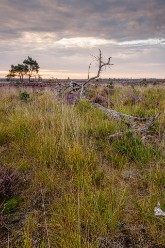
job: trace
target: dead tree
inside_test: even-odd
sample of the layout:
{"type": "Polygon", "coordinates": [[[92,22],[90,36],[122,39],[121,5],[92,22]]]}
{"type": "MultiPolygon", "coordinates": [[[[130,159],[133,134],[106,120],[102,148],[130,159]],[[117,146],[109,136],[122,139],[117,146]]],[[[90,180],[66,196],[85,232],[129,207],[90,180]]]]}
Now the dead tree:
{"type": "MultiPolygon", "coordinates": [[[[160,113],[152,117],[148,118],[142,118],[135,116],[128,115],[120,112],[118,112],[112,109],[108,109],[104,107],[97,103],[92,103],[90,102],[93,106],[104,112],[107,117],[111,119],[122,120],[124,120],[128,127],[128,129],[124,132],[120,132],[113,134],[108,137],[109,141],[118,138],[123,138],[128,131],[134,134],[142,135],[147,134],[153,125],[155,121],[156,120],[157,120],[160,114],[160,113]]],[[[109,67],[114,64],[111,64],[111,57],[108,58],[107,62],[104,62],[101,50],[99,48],[99,53],[98,57],[95,57],[95,61],[96,60],[98,64],[98,68],[96,76],[90,77],[91,62],[89,65],[88,70],[88,78],[85,82],[81,83],[76,83],[78,82],[68,80],[68,84],[64,86],[63,91],[63,92],[69,89],[70,87],[70,93],[80,91],[80,99],[85,97],[85,88],[89,82],[90,82],[100,77],[101,72],[108,67],[109,67]]]]}
{"type": "Polygon", "coordinates": [[[111,64],[111,58],[113,57],[109,57],[106,63],[105,61],[104,63],[102,53],[100,49],[99,50],[99,56],[94,58],[96,59],[95,60],[97,61],[98,65],[98,70],[96,75],[92,77],[89,77],[90,74],[91,62],[88,68],[88,77],[87,81],[84,82],[81,87],[80,95],[80,99],[84,97],[85,97],[85,93],[84,92],[85,90],[85,86],[90,82],[100,77],[101,73],[104,70],[102,69],[106,69],[107,65],[109,67],[114,64],[111,64]]]}
{"type": "Polygon", "coordinates": [[[74,81],[68,81],[68,83],[64,85],[61,85],[61,88],[59,90],[60,94],[62,92],[68,92],[69,89],[69,93],[80,91],[80,99],[84,98],[85,96],[85,89],[88,83],[100,77],[100,75],[104,68],[105,69],[107,68],[105,67],[110,67],[112,65],[111,62],[111,57],[108,58],[107,62],[104,62],[103,60],[103,56],[101,51],[99,48],[99,55],[96,57],[94,57],[97,62],[98,70],[96,75],[92,77],[90,77],[90,70],[92,63],[89,64],[88,71],[88,78],[85,82],[81,83],[78,83],[74,81]]]}
{"type": "MultiPolygon", "coordinates": [[[[106,69],[107,65],[109,67],[114,64],[111,64],[111,58],[113,57],[109,57],[107,62],[104,62],[103,59],[102,53],[100,49],[99,50],[99,56],[94,58],[96,58],[96,61],[98,61],[98,68],[97,75],[90,78],[89,75],[90,71],[88,73],[88,79],[84,84],[84,86],[91,81],[95,80],[95,79],[99,78],[99,77],[101,73],[104,68],[106,69]]],[[[91,65],[91,64],[90,62],[89,68],[90,70],[91,65]]]]}

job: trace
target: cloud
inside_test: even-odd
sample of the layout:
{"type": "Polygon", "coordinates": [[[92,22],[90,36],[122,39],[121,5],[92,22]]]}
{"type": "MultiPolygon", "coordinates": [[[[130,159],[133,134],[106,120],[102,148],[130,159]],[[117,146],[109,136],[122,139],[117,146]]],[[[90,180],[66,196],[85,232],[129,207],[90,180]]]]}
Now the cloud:
{"type": "MultiPolygon", "coordinates": [[[[141,71],[145,71],[141,67],[141,61],[148,59],[146,63],[153,63],[153,54],[157,65],[155,72],[150,65],[150,72],[154,71],[157,76],[162,75],[162,66],[164,62],[162,55],[165,49],[165,4],[164,0],[73,0],[30,0],[26,1],[18,0],[1,0],[0,3],[0,65],[0,70],[7,70],[11,63],[18,63],[22,61],[24,57],[29,55],[38,59],[44,70],[67,70],[73,72],[82,74],[86,69],[91,54],[96,54],[99,47],[108,55],[113,55],[114,59],[116,58],[116,65],[121,69],[123,74],[130,69],[130,64],[135,63],[136,68],[138,64],[141,71]],[[128,69],[122,67],[123,60],[128,69]]],[[[131,73],[137,73],[135,69],[131,73]]]]}
{"type": "Polygon", "coordinates": [[[124,0],[126,1],[118,0],[105,0],[101,1],[97,0],[64,0],[60,1],[56,0],[30,0],[26,1],[18,0],[1,0],[0,5],[1,12],[0,19],[2,24],[1,31],[5,30],[2,38],[9,33],[12,36],[17,35],[15,36],[21,35],[22,32],[52,32],[62,38],[77,37],[81,36],[88,37],[94,37],[120,40],[153,38],[162,35],[161,39],[165,34],[165,17],[164,13],[165,9],[165,2],[158,0],[124,0]]]}

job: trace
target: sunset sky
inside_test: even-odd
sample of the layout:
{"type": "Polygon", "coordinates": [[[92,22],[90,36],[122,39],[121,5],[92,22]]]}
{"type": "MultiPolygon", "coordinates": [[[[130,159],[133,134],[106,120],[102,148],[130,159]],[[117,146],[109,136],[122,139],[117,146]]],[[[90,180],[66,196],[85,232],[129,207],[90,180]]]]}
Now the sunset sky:
{"type": "MultiPolygon", "coordinates": [[[[97,55],[100,47],[105,57],[112,57],[113,67],[102,74],[102,77],[111,77],[146,78],[150,77],[165,78],[165,0],[25,0],[0,0],[0,77],[5,76],[11,65],[21,63],[28,55],[37,60],[41,68],[40,73],[43,77],[68,78],[86,78],[88,66],[93,59],[92,55],[97,55]]],[[[93,62],[92,72],[96,71],[96,66],[93,62]]]]}

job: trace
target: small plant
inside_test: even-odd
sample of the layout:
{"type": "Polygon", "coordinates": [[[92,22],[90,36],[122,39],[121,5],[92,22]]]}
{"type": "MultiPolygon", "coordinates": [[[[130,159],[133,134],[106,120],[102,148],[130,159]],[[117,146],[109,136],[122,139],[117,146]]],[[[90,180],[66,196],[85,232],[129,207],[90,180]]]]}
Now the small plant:
{"type": "Polygon", "coordinates": [[[147,79],[145,77],[142,82],[143,85],[146,86],[147,86],[147,79]]]}
{"type": "Polygon", "coordinates": [[[124,96],[123,101],[123,105],[126,106],[131,106],[136,104],[139,103],[143,102],[145,99],[144,97],[140,96],[139,95],[139,94],[136,88],[135,89],[135,85],[131,85],[131,91],[133,91],[128,93],[124,96]]]}
{"type": "Polygon", "coordinates": [[[31,100],[30,95],[25,91],[19,93],[19,98],[21,101],[28,102],[31,100]]]}
{"type": "Polygon", "coordinates": [[[110,80],[107,85],[108,88],[110,89],[114,89],[114,85],[113,81],[110,80]]]}
{"type": "Polygon", "coordinates": [[[20,197],[14,197],[10,199],[9,199],[4,206],[3,213],[6,214],[14,213],[18,207],[20,203],[21,200],[20,197]]]}

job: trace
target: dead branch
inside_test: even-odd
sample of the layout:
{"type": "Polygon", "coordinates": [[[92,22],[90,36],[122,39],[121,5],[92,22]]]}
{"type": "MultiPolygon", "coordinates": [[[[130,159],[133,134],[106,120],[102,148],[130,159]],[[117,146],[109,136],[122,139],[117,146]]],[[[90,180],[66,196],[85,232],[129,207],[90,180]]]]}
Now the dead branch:
{"type": "Polygon", "coordinates": [[[89,78],[90,70],[92,62],[91,64],[90,62],[88,69],[88,80],[89,78]]]}
{"type": "Polygon", "coordinates": [[[82,84],[80,94],[80,99],[85,98],[84,89],[84,84],[82,84]]]}
{"type": "Polygon", "coordinates": [[[88,71],[88,79],[82,84],[81,89],[80,95],[80,99],[85,97],[85,95],[84,91],[85,87],[89,82],[94,80],[100,77],[101,71],[102,73],[103,68],[107,68],[105,67],[110,66],[114,64],[111,64],[111,57],[108,58],[107,62],[104,62],[103,59],[102,53],[100,49],[99,50],[99,56],[97,57],[95,57],[95,59],[98,63],[98,70],[96,76],[90,77],[89,77],[91,65],[92,63],[89,64],[88,71]]]}
{"type": "Polygon", "coordinates": [[[89,64],[88,71],[88,78],[85,82],[81,83],[78,83],[74,81],[69,81],[66,83],[61,85],[57,91],[58,91],[59,95],[63,95],[68,89],[70,89],[69,93],[73,92],[80,91],[80,99],[85,97],[84,90],[85,92],[85,87],[89,82],[94,80],[98,78],[99,78],[100,74],[101,74],[102,70],[108,66],[114,65],[112,64],[111,63],[111,57],[108,58],[107,62],[104,62],[103,59],[102,53],[100,49],[99,50],[99,56],[94,58],[97,61],[98,65],[98,70],[96,76],[91,77],[89,76],[90,74],[91,65],[92,63],[89,64]]]}
{"type": "Polygon", "coordinates": [[[148,132],[151,128],[160,115],[160,113],[158,113],[158,114],[148,119],[148,120],[144,127],[139,127],[138,129],[134,129],[130,130],[132,129],[129,130],[129,129],[125,132],[119,132],[109,136],[108,137],[109,140],[118,139],[122,139],[126,133],[127,131],[128,133],[128,131],[132,133],[132,134],[141,135],[148,132]]]}
{"type": "Polygon", "coordinates": [[[72,91],[76,91],[80,89],[81,89],[81,85],[77,83],[74,81],[70,81],[69,84],[70,88],[71,86],[72,91]]]}
{"type": "Polygon", "coordinates": [[[108,140],[120,139],[123,138],[125,133],[123,132],[119,132],[108,136],[108,140]]]}
{"type": "MultiPolygon", "coordinates": [[[[95,80],[95,79],[99,78],[100,75],[104,67],[105,68],[107,67],[105,66],[110,66],[114,64],[111,64],[111,58],[113,57],[109,57],[107,62],[104,62],[102,57],[102,53],[100,49],[99,50],[99,55],[97,59],[98,61],[98,68],[97,75],[93,77],[89,78],[88,77],[88,79],[84,84],[84,86],[91,81],[95,80]]],[[[89,68],[90,70],[91,65],[90,63],[89,68]]],[[[89,73],[88,76],[89,77],[89,73]]]]}
{"type": "Polygon", "coordinates": [[[143,129],[139,130],[140,135],[141,134],[145,133],[150,130],[152,126],[153,126],[155,122],[159,117],[161,113],[159,113],[154,116],[150,118],[149,118],[148,122],[147,122],[145,127],[143,129]]]}
{"type": "Polygon", "coordinates": [[[100,77],[102,70],[108,66],[109,67],[114,64],[111,64],[111,57],[108,58],[107,62],[104,62],[103,59],[102,53],[100,49],[99,50],[99,56],[94,56],[95,61],[98,63],[98,70],[96,76],[92,77],[89,76],[90,75],[90,71],[92,63],[92,61],[89,65],[88,69],[88,78],[85,82],[81,83],[82,82],[78,83],[74,81],[70,81],[69,79],[69,77],[67,82],[63,83],[59,81],[57,84],[57,91],[60,96],[63,96],[66,92],[69,93],[80,91],[80,99],[85,97],[85,90],[86,86],[89,82],[94,80],[100,77]]]}

